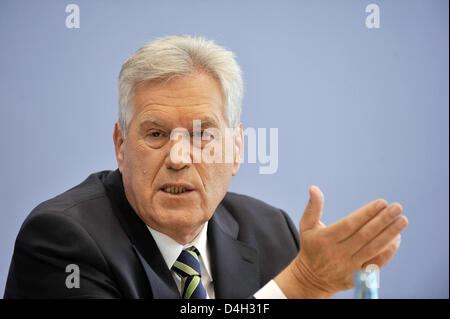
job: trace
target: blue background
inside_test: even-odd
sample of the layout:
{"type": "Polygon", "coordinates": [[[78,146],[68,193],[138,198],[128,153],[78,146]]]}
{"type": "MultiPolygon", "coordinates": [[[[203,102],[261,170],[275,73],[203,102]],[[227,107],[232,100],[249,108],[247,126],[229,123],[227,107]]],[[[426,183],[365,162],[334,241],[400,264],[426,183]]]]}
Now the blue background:
{"type": "MultiPolygon", "coordinates": [[[[117,76],[124,60],[146,42],[160,36],[179,34],[203,35],[234,51],[244,72],[245,90],[242,121],[245,127],[279,127],[279,168],[275,175],[258,175],[258,164],[244,164],[230,186],[231,190],[252,195],[287,211],[297,225],[308,199],[308,187],[315,183],[325,194],[324,222],[331,225],[367,202],[380,197],[401,203],[409,220],[398,255],[380,273],[380,298],[449,298],[449,93],[448,1],[377,1],[381,12],[381,29],[367,29],[365,7],[372,1],[46,1],[0,1],[0,147],[1,151],[0,164],[0,293],[4,287],[16,235],[26,215],[39,203],[79,183],[89,174],[99,170],[116,168],[112,137],[113,125],[117,117],[117,76]],[[67,29],[65,8],[70,2],[80,5],[81,29],[67,29]]],[[[353,298],[353,291],[344,291],[335,297],[353,298]]]]}

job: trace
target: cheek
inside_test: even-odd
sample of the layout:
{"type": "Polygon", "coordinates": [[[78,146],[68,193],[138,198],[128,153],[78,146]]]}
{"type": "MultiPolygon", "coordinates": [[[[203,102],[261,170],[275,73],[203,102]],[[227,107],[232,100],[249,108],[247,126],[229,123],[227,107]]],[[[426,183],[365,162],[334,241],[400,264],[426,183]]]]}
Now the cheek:
{"type": "Polygon", "coordinates": [[[122,172],[123,175],[127,175],[130,182],[135,185],[136,191],[147,193],[151,190],[152,183],[157,172],[157,168],[161,166],[161,161],[158,155],[158,151],[150,150],[149,149],[144,142],[139,142],[135,143],[130,143],[126,149],[124,159],[124,166],[125,172],[122,172]]]}
{"type": "Polygon", "coordinates": [[[206,164],[202,166],[199,172],[202,177],[205,187],[206,192],[209,196],[213,196],[214,200],[218,199],[221,200],[225,194],[228,188],[232,176],[233,164],[219,164],[206,164]]]}
{"type": "Polygon", "coordinates": [[[152,150],[148,147],[144,141],[141,140],[136,142],[132,142],[128,144],[125,153],[124,152],[125,161],[129,167],[133,167],[139,170],[139,168],[149,170],[147,169],[153,165],[151,164],[156,164],[158,157],[158,150],[152,150]]]}
{"type": "Polygon", "coordinates": [[[123,169],[122,173],[128,180],[134,184],[136,182],[137,178],[140,174],[136,174],[141,171],[141,165],[142,167],[141,161],[143,153],[140,150],[130,143],[127,146],[124,152],[123,165],[123,169]]]}

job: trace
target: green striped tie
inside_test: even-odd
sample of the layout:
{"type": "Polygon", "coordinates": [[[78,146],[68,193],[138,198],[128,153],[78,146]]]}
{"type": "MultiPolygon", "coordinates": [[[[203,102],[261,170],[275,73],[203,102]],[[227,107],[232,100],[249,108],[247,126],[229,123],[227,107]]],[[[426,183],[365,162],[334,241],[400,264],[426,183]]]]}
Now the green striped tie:
{"type": "Polygon", "coordinates": [[[193,246],[182,251],[180,255],[173,265],[172,269],[181,279],[181,295],[182,299],[206,299],[206,291],[201,282],[201,273],[199,259],[199,253],[197,249],[193,246]]]}

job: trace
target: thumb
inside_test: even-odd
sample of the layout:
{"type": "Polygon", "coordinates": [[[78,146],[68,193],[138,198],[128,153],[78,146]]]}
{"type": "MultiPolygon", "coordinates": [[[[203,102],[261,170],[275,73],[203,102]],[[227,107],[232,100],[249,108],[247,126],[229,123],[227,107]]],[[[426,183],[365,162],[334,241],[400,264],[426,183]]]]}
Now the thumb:
{"type": "Polygon", "coordinates": [[[322,191],[316,186],[312,186],[309,188],[310,198],[306,208],[300,221],[300,231],[305,231],[314,228],[318,226],[325,226],[320,221],[322,214],[323,207],[324,201],[324,197],[322,191]]]}

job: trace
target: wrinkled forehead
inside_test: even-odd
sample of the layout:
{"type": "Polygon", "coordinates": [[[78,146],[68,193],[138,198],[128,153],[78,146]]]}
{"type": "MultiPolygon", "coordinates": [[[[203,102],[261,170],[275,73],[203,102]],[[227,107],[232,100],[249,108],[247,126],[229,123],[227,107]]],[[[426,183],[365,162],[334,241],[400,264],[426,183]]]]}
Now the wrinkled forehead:
{"type": "Polygon", "coordinates": [[[224,101],[225,101],[221,88],[217,80],[208,74],[201,73],[199,74],[178,76],[168,81],[162,81],[150,80],[142,81],[135,87],[133,116],[140,124],[157,124],[163,126],[169,126],[174,124],[186,126],[191,125],[193,120],[199,120],[206,125],[219,127],[225,119],[224,101]]]}

